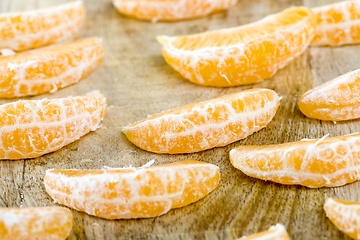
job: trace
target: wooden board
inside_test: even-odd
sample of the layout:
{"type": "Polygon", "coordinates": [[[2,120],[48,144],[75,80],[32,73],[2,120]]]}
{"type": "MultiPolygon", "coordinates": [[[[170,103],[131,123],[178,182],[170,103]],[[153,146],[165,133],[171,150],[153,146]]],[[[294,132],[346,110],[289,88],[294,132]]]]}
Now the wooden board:
{"type": "MultiPolygon", "coordinates": [[[[73,229],[69,239],[233,239],[267,229],[278,222],[284,224],[293,240],[311,239],[350,239],[342,233],[327,219],[323,210],[323,204],[326,198],[331,196],[360,202],[360,181],[341,187],[333,188],[311,189],[299,186],[285,186],[248,177],[232,167],[229,160],[228,154],[231,149],[240,145],[261,144],[274,144],[299,140],[303,138],[318,138],[325,135],[336,136],[360,131],[360,121],[349,121],[341,123],[324,122],[306,118],[300,113],[297,103],[301,95],[306,91],[343,73],[360,68],[360,45],[335,48],[312,47],[269,80],[249,86],[229,88],[214,88],[197,86],[185,80],[164,61],[161,52],[161,47],[156,40],[157,35],[174,35],[187,34],[249,23],[293,5],[303,5],[311,7],[337,1],[321,0],[241,0],[231,10],[195,20],[172,23],[154,23],[139,21],[119,15],[113,7],[110,0],[85,0],[87,11],[87,21],[79,36],[99,36],[104,39],[105,49],[105,59],[101,66],[88,77],[77,84],[58,91],[53,94],[43,94],[29,99],[54,98],[79,95],[98,89],[107,97],[109,108],[101,128],[87,135],[58,151],[33,160],[9,161],[0,161],[0,207],[22,207],[55,205],[44,189],[43,178],[46,170],[52,168],[69,168],[90,169],[107,167],[141,166],[154,159],[156,165],[188,159],[198,160],[216,164],[221,170],[221,181],[216,190],[201,200],[189,206],[172,211],[160,217],[140,220],[121,220],[115,221],[105,220],[74,211],[73,229]],[[254,87],[263,87],[272,89],[282,96],[281,105],[273,121],[264,129],[243,140],[224,147],[187,155],[158,155],[141,150],[129,142],[121,131],[122,127],[162,111],[254,87]]],[[[0,12],[15,11],[47,7],[66,2],[66,0],[0,0],[0,12]]],[[[1,104],[15,100],[0,100],[1,104]]]]}

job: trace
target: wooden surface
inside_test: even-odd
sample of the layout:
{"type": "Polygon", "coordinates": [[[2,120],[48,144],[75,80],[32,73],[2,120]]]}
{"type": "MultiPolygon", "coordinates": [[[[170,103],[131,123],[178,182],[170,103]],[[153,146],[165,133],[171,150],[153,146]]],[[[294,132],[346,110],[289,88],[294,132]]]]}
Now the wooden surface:
{"type": "MultiPolygon", "coordinates": [[[[323,210],[323,205],[326,198],[330,196],[360,202],[360,181],[342,187],[315,189],[297,186],[285,186],[248,177],[232,167],[229,160],[228,154],[231,149],[240,145],[261,144],[274,144],[299,140],[303,138],[318,138],[328,134],[336,136],[360,131],[360,120],[340,123],[324,122],[306,118],[300,113],[297,103],[301,95],[306,91],[343,73],[360,68],[360,45],[335,48],[318,48],[312,47],[269,80],[249,86],[229,88],[214,88],[197,86],[185,80],[166,63],[161,54],[161,47],[156,41],[156,36],[161,34],[170,35],[190,34],[213,29],[236,26],[254,21],[294,5],[303,5],[312,7],[335,1],[323,0],[239,0],[238,4],[227,12],[215,14],[205,18],[174,23],[151,23],[124,17],[117,13],[109,0],[84,0],[87,11],[86,23],[79,36],[99,36],[104,39],[105,49],[105,59],[99,68],[88,77],[77,84],[58,91],[53,94],[45,94],[31,99],[64,97],[84,94],[98,88],[107,98],[109,108],[101,128],[87,135],[58,151],[33,160],[9,161],[0,161],[0,207],[22,207],[55,205],[44,189],[43,178],[46,170],[52,168],[69,168],[88,169],[110,167],[141,166],[154,158],[156,165],[190,159],[203,161],[215,164],[220,167],[221,179],[219,186],[210,194],[201,200],[189,206],[171,211],[163,216],[149,219],[109,221],[90,216],[73,210],[74,218],[73,229],[69,239],[233,239],[268,229],[272,224],[283,223],[293,240],[311,239],[350,239],[342,233],[327,219],[323,210]],[[272,89],[282,96],[281,105],[273,121],[264,129],[243,140],[224,147],[187,155],[158,155],[141,150],[129,142],[121,131],[122,127],[162,111],[253,87],[263,87],[272,89]]],[[[15,11],[47,7],[66,2],[65,0],[0,0],[0,12],[15,11]]],[[[9,101],[0,99],[1,104],[9,101]]]]}

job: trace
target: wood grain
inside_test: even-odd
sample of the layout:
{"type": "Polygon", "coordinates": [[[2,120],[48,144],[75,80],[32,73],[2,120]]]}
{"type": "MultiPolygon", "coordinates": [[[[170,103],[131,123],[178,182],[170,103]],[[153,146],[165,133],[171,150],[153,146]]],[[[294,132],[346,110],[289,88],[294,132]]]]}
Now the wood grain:
{"type": "MultiPolygon", "coordinates": [[[[299,140],[303,138],[318,138],[329,133],[331,137],[360,131],[360,120],[350,121],[335,124],[306,118],[299,111],[297,103],[301,95],[306,91],[343,73],[360,68],[360,45],[335,48],[312,47],[270,79],[254,85],[229,88],[214,88],[197,86],[185,80],[166,63],[161,54],[161,47],[156,40],[157,35],[176,35],[187,34],[249,23],[293,5],[303,5],[311,7],[337,1],[321,0],[239,0],[238,4],[227,12],[218,13],[201,19],[172,23],[151,23],[124,17],[117,13],[109,0],[84,0],[87,11],[87,22],[78,37],[99,36],[104,39],[105,49],[105,59],[99,68],[88,77],[77,84],[53,93],[34,97],[29,99],[54,98],[79,95],[98,89],[107,97],[108,104],[112,106],[108,111],[100,129],[87,135],[58,151],[33,160],[7,161],[0,161],[0,206],[5,207],[49,206],[55,204],[46,192],[43,183],[43,178],[46,170],[52,168],[69,168],[90,169],[107,167],[141,166],[154,158],[156,165],[190,159],[203,161],[215,164],[220,167],[222,178],[218,188],[205,198],[189,206],[171,211],[165,215],[151,219],[110,221],[90,216],[73,210],[74,218],[73,229],[69,239],[233,239],[268,229],[272,224],[283,223],[293,240],[311,239],[350,239],[342,233],[327,219],[323,210],[323,203],[327,197],[333,197],[360,202],[360,181],[342,187],[332,188],[310,189],[298,186],[285,186],[248,177],[231,166],[228,155],[231,149],[240,145],[261,144],[274,144],[299,140]],[[193,154],[177,155],[159,155],[143,151],[129,142],[121,131],[122,127],[162,111],[253,87],[263,87],[272,89],[282,96],[281,105],[273,121],[264,129],[243,140],[222,148],[218,148],[193,154]]],[[[47,7],[66,2],[66,0],[0,0],[0,12],[16,11],[47,7]]],[[[1,104],[15,100],[0,100],[1,104]]]]}

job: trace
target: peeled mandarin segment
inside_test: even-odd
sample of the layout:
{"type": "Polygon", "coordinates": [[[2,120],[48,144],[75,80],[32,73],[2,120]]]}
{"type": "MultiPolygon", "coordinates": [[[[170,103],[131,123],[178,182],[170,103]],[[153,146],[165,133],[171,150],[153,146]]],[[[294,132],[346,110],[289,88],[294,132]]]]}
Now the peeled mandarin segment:
{"type": "Polygon", "coordinates": [[[322,120],[339,121],[360,118],[360,70],[356,70],[338,77],[307,92],[300,98],[299,107],[302,113],[308,117],[322,120]]]}
{"type": "Polygon", "coordinates": [[[189,80],[197,84],[208,86],[226,87],[254,83],[270,77],[275,74],[278,70],[284,67],[293,59],[305,51],[314,35],[316,20],[315,16],[310,9],[302,7],[294,7],[286,10],[277,14],[269,16],[257,22],[239,27],[219,30],[186,36],[172,37],[165,37],[169,40],[163,45],[163,54],[166,61],[170,65],[184,77],[189,80]]]}
{"type": "Polygon", "coordinates": [[[275,226],[270,227],[270,229],[266,231],[262,232],[246,237],[239,238],[238,240],[281,240],[290,240],[290,238],[284,226],[280,224],[276,224],[275,226]]]}
{"type": "Polygon", "coordinates": [[[360,203],[359,203],[331,198],[328,198],[324,204],[324,208],[327,216],[336,227],[345,233],[349,236],[354,239],[360,239],[360,203]]]}
{"type": "Polygon", "coordinates": [[[91,215],[108,219],[119,219],[146,218],[158,216],[166,213],[171,209],[185,206],[200,199],[216,188],[219,182],[220,176],[219,169],[216,165],[195,161],[189,160],[176,163],[144,168],[117,169],[95,170],[48,170],[44,179],[46,190],[55,201],[77,210],[85,212],[91,215]]]}
{"type": "Polygon", "coordinates": [[[16,51],[20,51],[29,49],[36,48],[58,42],[70,38],[73,34],[79,30],[85,19],[85,9],[82,1],[76,1],[50,8],[16,13],[6,13],[0,14],[0,48],[9,48],[16,51]]]}
{"type": "Polygon", "coordinates": [[[241,146],[230,151],[230,159],[233,166],[243,172],[247,175],[264,180],[268,180],[283,184],[292,185],[292,184],[303,185],[312,188],[341,186],[342,185],[353,182],[359,179],[358,173],[360,168],[360,134],[301,141],[277,145],[257,146],[241,146]]]}
{"type": "Polygon", "coordinates": [[[60,207],[33,207],[31,208],[0,208],[0,239],[16,240],[14,239],[31,240],[35,239],[40,240],[55,240],[66,239],[70,232],[72,227],[72,214],[70,210],[60,207]]]}
{"type": "Polygon", "coordinates": [[[278,108],[280,99],[278,95],[273,91],[268,89],[253,89],[237,93],[227,95],[207,101],[200,102],[176,109],[161,113],[126,127],[123,130],[129,140],[139,147],[148,151],[159,153],[167,153],[171,154],[196,152],[221,146],[224,146],[244,138],[265,127],[273,118],[278,108]]]}
{"type": "Polygon", "coordinates": [[[338,3],[327,5],[315,8],[312,9],[317,18],[317,25],[315,35],[311,43],[313,45],[324,45],[337,46],[347,44],[354,44],[360,42],[360,1],[343,1],[338,3]]]}
{"type": "Polygon", "coordinates": [[[118,11],[123,14],[141,19],[157,21],[157,20],[172,21],[194,18],[208,15],[213,12],[222,10],[227,9],[231,7],[237,3],[237,0],[167,0],[149,0],[145,1],[141,0],[113,0],[113,4],[118,11]]]}
{"type": "Polygon", "coordinates": [[[102,40],[98,38],[88,38],[74,41],[67,43],[26,52],[0,58],[0,97],[7,98],[35,95],[47,92],[53,92],[59,89],[75,83],[86,76],[98,66],[102,60],[104,50],[102,40]]]}
{"type": "Polygon", "coordinates": [[[100,94],[93,94],[84,96],[64,98],[60,99],[52,99],[19,101],[0,106],[0,159],[16,159],[33,158],[55,151],[72,142],[89,132],[96,129],[99,125],[105,114],[106,108],[106,100],[104,96],[100,94]]]}

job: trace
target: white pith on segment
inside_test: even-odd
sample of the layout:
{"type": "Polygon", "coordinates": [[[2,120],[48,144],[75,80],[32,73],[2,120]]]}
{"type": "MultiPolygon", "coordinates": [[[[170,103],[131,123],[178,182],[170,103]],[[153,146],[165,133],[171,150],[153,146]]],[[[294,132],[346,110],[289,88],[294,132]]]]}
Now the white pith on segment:
{"type": "Polygon", "coordinates": [[[268,231],[266,231],[251,235],[247,237],[246,236],[238,239],[236,240],[288,240],[290,239],[285,228],[282,224],[276,224],[275,226],[271,226],[268,231]]]}
{"type": "Polygon", "coordinates": [[[314,34],[315,28],[315,17],[311,10],[304,8],[293,8],[277,14],[269,16],[257,22],[239,27],[219,30],[186,36],[172,37],[163,45],[163,54],[167,62],[177,71],[188,80],[200,85],[224,87],[247,84],[257,82],[270,77],[280,69],[284,67],[293,59],[305,51],[311,40],[314,34]],[[289,22],[294,16],[298,17],[296,21],[289,22]],[[218,42],[214,41],[218,37],[218,42]]]}
{"type": "Polygon", "coordinates": [[[345,204],[333,198],[328,198],[323,206],[327,216],[336,227],[353,238],[360,239],[360,203],[345,204]]]}
{"type": "Polygon", "coordinates": [[[317,25],[315,35],[311,44],[319,46],[324,45],[337,46],[347,44],[352,44],[360,42],[360,0],[354,1],[344,1],[337,3],[323,6],[312,9],[317,18],[317,25]]]}
{"type": "Polygon", "coordinates": [[[252,89],[245,91],[227,95],[207,101],[197,103],[173,110],[167,111],[153,116],[142,121],[123,128],[123,130],[129,140],[139,147],[152,152],[161,153],[185,153],[196,152],[212,148],[226,145],[246,137],[266,126],[273,118],[279,105],[280,98],[274,91],[267,89],[252,89]]]}
{"type": "Polygon", "coordinates": [[[30,208],[0,208],[0,239],[15,239],[30,240],[34,239],[41,240],[53,240],[66,239],[71,230],[72,224],[72,214],[70,210],[60,207],[34,207],[30,208]]]}
{"type": "Polygon", "coordinates": [[[347,73],[306,92],[301,98],[299,104],[300,110],[308,117],[324,120],[339,121],[360,118],[360,70],[356,70],[351,72],[347,73]]]}
{"type": "Polygon", "coordinates": [[[58,42],[70,38],[73,34],[79,30],[85,19],[85,9],[82,1],[75,1],[69,3],[46,9],[37,10],[13,13],[6,13],[0,14],[0,48],[9,48],[16,51],[20,51],[29,49],[36,48],[58,42]]]}
{"type": "Polygon", "coordinates": [[[360,134],[344,136],[288,143],[278,145],[258,146],[242,146],[230,151],[230,159],[233,166],[248,175],[254,177],[264,180],[268,180],[284,184],[292,184],[303,185],[311,188],[340,186],[358,180],[360,176],[360,134]]]}
{"type": "Polygon", "coordinates": [[[69,98],[19,101],[0,106],[0,159],[16,159],[33,158],[55,151],[72,142],[89,132],[97,129],[105,114],[106,108],[106,100],[104,96],[100,94],[89,95],[69,98]]]}
{"type": "Polygon", "coordinates": [[[53,92],[59,89],[75,83],[86,76],[99,65],[103,58],[103,44],[101,38],[90,38],[86,39],[82,39],[67,43],[26,52],[0,58],[0,97],[5,98],[17,97],[41,94],[47,92],[53,92]]]}
{"type": "Polygon", "coordinates": [[[198,17],[209,15],[211,12],[227,9],[231,7],[236,4],[238,0],[168,0],[113,0],[113,4],[117,10],[121,13],[141,19],[156,21],[158,20],[173,21],[198,17]]]}
{"type": "Polygon", "coordinates": [[[189,204],[198,200],[206,195],[214,189],[218,184],[220,177],[219,168],[212,164],[190,160],[173,164],[169,164],[152,167],[128,169],[84,170],[48,170],[44,179],[46,190],[55,201],[80,211],[103,218],[112,219],[145,218],[152,217],[164,214],[173,208],[178,208],[189,204]]]}

